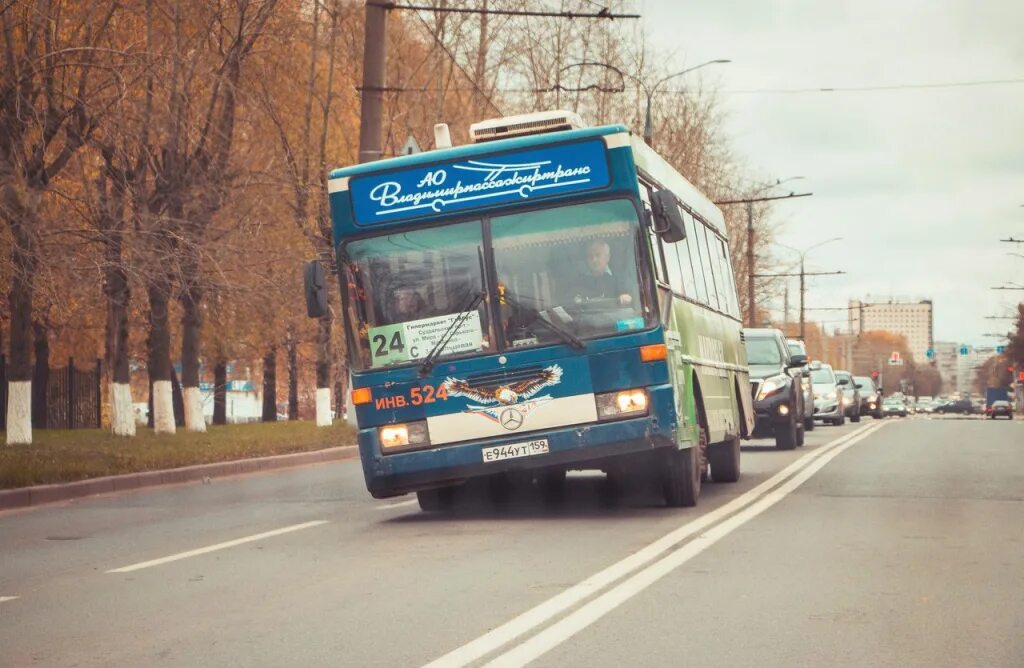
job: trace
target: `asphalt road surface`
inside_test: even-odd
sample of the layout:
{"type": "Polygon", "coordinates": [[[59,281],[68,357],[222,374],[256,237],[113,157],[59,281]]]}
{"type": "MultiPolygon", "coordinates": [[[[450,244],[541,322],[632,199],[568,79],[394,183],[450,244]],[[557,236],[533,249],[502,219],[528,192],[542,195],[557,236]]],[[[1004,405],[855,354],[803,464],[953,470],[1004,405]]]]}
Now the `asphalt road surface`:
{"type": "Polygon", "coordinates": [[[380,502],[367,496],[356,461],[117,495],[0,514],[0,666],[462,666],[466,665],[609,666],[1024,666],[1024,426],[1020,422],[913,418],[816,428],[805,447],[785,453],[766,446],[744,448],[741,483],[706,485],[697,509],[665,509],[658,496],[640,487],[610,496],[600,476],[570,476],[565,505],[546,507],[539,494],[523,489],[505,506],[469,499],[450,514],[423,514],[410,497],[380,502]]]}

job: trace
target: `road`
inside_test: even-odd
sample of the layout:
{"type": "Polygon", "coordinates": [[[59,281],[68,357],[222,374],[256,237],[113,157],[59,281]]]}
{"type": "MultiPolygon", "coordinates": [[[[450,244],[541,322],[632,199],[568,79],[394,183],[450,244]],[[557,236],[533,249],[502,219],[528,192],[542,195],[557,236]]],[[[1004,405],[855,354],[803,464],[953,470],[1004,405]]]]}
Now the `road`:
{"type": "Polygon", "coordinates": [[[697,509],[665,509],[655,494],[636,488],[610,498],[599,476],[570,476],[567,504],[553,509],[526,490],[505,507],[469,500],[450,515],[421,514],[410,497],[380,502],[366,495],[356,461],[88,499],[79,502],[0,514],[0,666],[329,666],[512,665],[563,666],[1022,666],[1024,658],[1024,423],[914,418],[815,429],[805,447],[787,453],[768,447],[745,447],[741,483],[706,486],[697,509]]]}

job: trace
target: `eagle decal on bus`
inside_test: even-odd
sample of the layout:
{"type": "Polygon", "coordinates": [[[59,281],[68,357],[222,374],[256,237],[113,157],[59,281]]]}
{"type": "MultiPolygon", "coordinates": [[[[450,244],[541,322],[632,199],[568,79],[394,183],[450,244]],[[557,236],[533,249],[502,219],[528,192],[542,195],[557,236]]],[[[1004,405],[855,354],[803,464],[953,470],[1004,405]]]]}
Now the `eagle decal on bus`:
{"type": "Polygon", "coordinates": [[[515,406],[514,410],[519,417],[519,422],[539,405],[553,397],[549,395],[535,396],[542,390],[560,383],[563,371],[559,365],[553,365],[542,370],[538,376],[506,385],[501,385],[494,387],[472,387],[466,380],[450,377],[444,381],[443,386],[450,397],[461,396],[478,403],[479,405],[467,404],[466,412],[479,414],[493,421],[502,423],[501,415],[508,413],[507,407],[515,406]]]}

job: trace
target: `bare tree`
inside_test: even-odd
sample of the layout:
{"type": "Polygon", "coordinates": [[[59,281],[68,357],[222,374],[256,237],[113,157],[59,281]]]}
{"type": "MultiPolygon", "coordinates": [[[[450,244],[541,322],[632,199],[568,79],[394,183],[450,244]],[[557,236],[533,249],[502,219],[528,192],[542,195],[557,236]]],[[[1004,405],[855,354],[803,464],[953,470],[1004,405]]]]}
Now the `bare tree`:
{"type": "Polygon", "coordinates": [[[111,55],[107,43],[111,21],[120,8],[117,3],[77,3],[60,0],[41,0],[37,2],[14,0],[0,8],[4,67],[0,69],[0,219],[10,232],[12,277],[8,298],[11,310],[7,444],[31,444],[31,326],[35,281],[39,263],[41,212],[43,200],[52,182],[93,133],[111,95],[117,96],[120,81],[112,69],[104,65],[111,55]]]}

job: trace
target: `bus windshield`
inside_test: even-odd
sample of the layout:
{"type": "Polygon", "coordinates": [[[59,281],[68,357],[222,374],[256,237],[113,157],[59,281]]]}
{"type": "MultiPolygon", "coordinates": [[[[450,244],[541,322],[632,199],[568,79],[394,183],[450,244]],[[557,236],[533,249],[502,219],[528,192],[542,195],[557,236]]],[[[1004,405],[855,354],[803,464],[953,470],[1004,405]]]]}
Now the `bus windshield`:
{"type": "Polygon", "coordinates": [[[410,231],[401,231],[348,243],[342,253],[349,292],[349,320],[355,330],[350,333],[356,358],[352,361],[355,368],[375,368],[415,361],[426,357],[448,330],[461,320],[443,351],[446,356],[481,351],[490,351],[493,347],[485,302],[476,298],[485,288],[483,273],[483,247],[481,223],[476,221],[410,231]],[[466,313],[475,302],[476,308],[466,313]]]}
{"type": "Polygon", "coordinates": [[[507,349],[564,342],[575,337],[590,338],[644,327],[654,322],[650,306],[640,285],[637,263],[639,225],[635,207],[628,199],[568,205],[410,231],[399,231],[347,243],[341,253],[349,295],[349,319],[357,369],[376,368],[411,362],[426,357],[451,327],[455,329],[439,357],[492,352],[499,348],[487,301],[478,299],[482,292],[497,295],[499,328],[507,349]],[[485,225],[490,228],[497,285],[491,290],[486,279],[485,225]]]}
{"type": "Polygon", "coordinates": [[[501,307],[501,324],[509,347],[520,347],[559,341],[559,328],[581,338],[600,336],[646,327],[650,313],[642,299],[637,266],[638,219],[631,201],[621,199],[599,201],[495,217],[492,222],[494,257],[501,307]]]}

